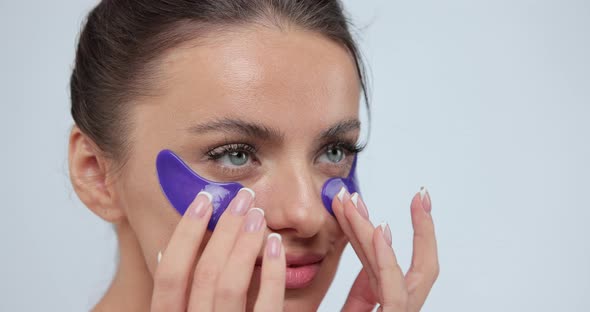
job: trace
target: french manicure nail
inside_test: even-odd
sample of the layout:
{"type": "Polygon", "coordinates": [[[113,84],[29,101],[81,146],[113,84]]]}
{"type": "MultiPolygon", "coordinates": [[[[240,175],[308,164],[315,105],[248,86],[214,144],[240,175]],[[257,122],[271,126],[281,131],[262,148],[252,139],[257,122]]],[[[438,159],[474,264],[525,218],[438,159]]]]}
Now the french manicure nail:
{"type": "Polygon", "coordinates": [[[352,195],[351,200],[356,208],[360,215],[367,219],[369,218],[368,213],[367,207],[366,206],[360,197],[358,193],[356,193],[356,192],[352,195]]]}
{"type": "Polygon", "coordinates": [[[240,189],[240,191],[245,191],[249,192],[252,196],[252,199],[255,199],[255,193],[252,189],[244,187],[245,188],[240,189]]]}
{"type": "Polygon", "coordinates": [[[231,207],[230,210],[234,215],[244,215],[255,197],[254,191],[248,188],[242,188],[235,197],[230,204],[231,207]]]}
{"type": "Polygon", "coordinates": [[[282,239],[280,234],[276,233],[272,233],[268,235],[267,240],[267,245],[266,249],[267,251],[267,255],[271,258],[278,258],[281,252],[281,243],[282,239]]]}
{"type": "Polygon", "coordinates": [[[387,244],[391,246],[392,242],[392,236],[391,231],[389,225],[385,222],[384,222],[380,224],[380,227],[384,238],[387,243],[387,244]]]}
{"type": "Polygon", "coordinates": [[[246,216],[246,219],[244,225],[244,231],[249,232],[255,232],[259,231],[262,227],[263,222],[264,218],[264,212],[262,209],[258,208],[251,208],[248,212],[246,216]]]}
{"type": "Polygon", "coordinates": [[[200,218],[204,216],[206,211],[207,205],[209,205],[212,201],[212,195],[206,191],[202,191],[197,194],[194,201],[191,204],[188,209],[188,215],[193,218],[200,218]]]}
{"type": "Polygon", "coordinates": [[[350,195],[344,186],[342,186],[338,194],[337,193],[337,197],[341,203],[347,202],[346,201],[349,199],[350,195]]]}
{"type": "Polygon", "coordinates": [[[426,188],[427,187],[422,186],[420,189],[420,197],[423,209],[428,213],[430,213],[432,208],[431,205],[431,200],[429,194],[429,193],[426,188]]]}

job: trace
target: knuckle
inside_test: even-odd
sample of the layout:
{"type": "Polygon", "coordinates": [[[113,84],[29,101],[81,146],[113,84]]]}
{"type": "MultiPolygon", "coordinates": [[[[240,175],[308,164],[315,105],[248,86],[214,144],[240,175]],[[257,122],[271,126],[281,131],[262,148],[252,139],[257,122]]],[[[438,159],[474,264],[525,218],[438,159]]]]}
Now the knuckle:
{"type": "Polygon", "coordinates": [[[433,283],[437,280],[440,273],[440,268],[439,264],[437,260],[432,260],[434,261],[429,261],[423,265],[423,266],[421,270],[424,282],[425,283],[430,283],[430,285],[435,284],[433,283]]]}
{"type": "Polygon", "coordinates": [[[165,291],[170,291],[175,290],[183,286],[187,280],[186,277],[178,273],[162,271],[158,270],[154,278],[154,283],[160,290],[165,291]]]}
{"type": "Polygon", "coordinates": [[[395,295],[387,299],[383,302],[382,306],[386,308],[389,307],[393,309],[395,311],[406,311],[406,309],[408,305],[408,294],[405,288],[403,288],[395,295]]]}
{"type": "Polygon", "coordinates": [[[215,282],[217,278],[217,270],[212,267],[208,265],[198,265],[195,271],[194,276],[194,284],[199,285],[204,284],[209,285],[215,282]]]}
{"type": "Polygon", "coordinates": [[[438,279],[440,272],[440,267],[438,263],[439,262],[435,263],[432,269],[431,275],[432,277],[432,283],[433,283],[438,279]]]}
{"type": "Polygon", "coordinates": [[[417,239],[425,241],[430,241],[434,239],[435,239],[435,235],[434,228],[430,227],[426,226],[428,227],[421,228],[420,230],[416,230],[414,233],[415,239],[417,239]]]}
{"type": "Polygon", "coordinates": [[[389,263],[385,263],[378,265],[380,275],[389,274],[392,272],[400,271],[401,273],[401,268],[398,263],[393,262],[389,263]]]}
{"type": "Polygon", "coordinates": [[[237,298],[240,298],[246,294],[245,288],[236,283],[226,282],[222,282],[224,283],[220,283],[217,287],[216,295],[220,297],[222,299],[233,300],[237,298]]]}

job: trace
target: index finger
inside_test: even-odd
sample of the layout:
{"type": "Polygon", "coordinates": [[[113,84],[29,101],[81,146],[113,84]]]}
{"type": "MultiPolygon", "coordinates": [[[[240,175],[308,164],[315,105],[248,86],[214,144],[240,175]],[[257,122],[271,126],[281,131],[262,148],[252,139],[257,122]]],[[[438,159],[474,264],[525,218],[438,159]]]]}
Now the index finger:
{"type": "Polygon", "coordinates": [[[433,221],[431,213],[431,201],[430,196],[426,188],[422,187],[420,192],[416,193],[412,200],[411,209],[412,222],[414,230],[413,249],[413,253],[411,265],[406,275],[406,282],[408,287],[409,297],[409,306],[411,311],[419,311],[430,291],[439,274],[439,268],[437,246],[433,221]]]}
{"type": "Polygon", "coordinates": [[[154,278],[154,288],[152,298],[152,311],[184,311],[186,308],[186,290],[197,253],[205,232],[212,211],[211,206],[211,194],[204,192],[200,192],[195,198],[188,208],[175,229],[167,246],[164,253],[159,261],[154,278]]]}

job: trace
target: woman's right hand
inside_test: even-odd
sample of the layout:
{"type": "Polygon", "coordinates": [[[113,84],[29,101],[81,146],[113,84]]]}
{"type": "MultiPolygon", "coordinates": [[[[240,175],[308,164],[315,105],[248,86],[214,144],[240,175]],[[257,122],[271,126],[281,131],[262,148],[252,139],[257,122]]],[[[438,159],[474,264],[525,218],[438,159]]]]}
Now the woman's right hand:
{"type": "MultiPolygon", "coordinates": [[[[251,208],[254,198],[254,192],[248,189],[241,189],[220,218],[214,231],[204,249],[200,248],[212,212],[211,195],[204,192],[198,194],[181,219],[160,259],[155,273],[151,312],[166,311],[245,311],[248,289],[259,252],[263,244],[266,225],[263,211],[258,208],[251,208]]],[[[271,234],[266,241],[266,245],[263,253],[259,293],[254,304],[254,311],[282,311],[284,298],[286,265],[284,249],[279,234],[271,234]]]]}

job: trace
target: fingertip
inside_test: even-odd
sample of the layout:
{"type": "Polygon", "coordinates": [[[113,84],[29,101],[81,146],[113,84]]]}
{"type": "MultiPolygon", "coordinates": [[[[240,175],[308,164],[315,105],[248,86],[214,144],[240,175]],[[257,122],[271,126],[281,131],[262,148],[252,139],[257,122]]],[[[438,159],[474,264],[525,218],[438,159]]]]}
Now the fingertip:
{"type": "Polygon", "coordinates": [[[347,190],[343,185],[340,190],[337,194],[337,195],[333,197],[332,202],[332,210],[336,215],[336,211],[343,207],[345,203],[349,200],[350,196],[350,195],[347,190]]]}
{"type": "Polygon", "coordinates": [[[279,239],[277,240],[280,242],[282,242],[282,236],[280,234],[276,233],[272,232],[274,233],[270,233],[267,237],[267,240],[269,240],[273,238],[279,239]]]}
{"type": "Polygon", "coordinates": [[[431,199],[428,191],[426,187],[422,186],[420,190],[420,197],[423,209],[428,213],[432,212],[431,211],[431,199]]]}
{"type": "Polygon", "coordinates": [[[426,193],[426,189],[423,185],[422,187],[421,185],[419,193],[420,195],[420,199],[423,200],[426,193]]]}
{"type": "Polygon", "coordinates": [[[373,241],[375,256],[377,262],[377,266],[382,268],[385,267],[392,267],[397,266],[397,258],[394,250],[392,246],[392,241],[390,228],[386,222],[382,222],[379,226],[376,227],[373,236],[373,241]]]}
{"type": "Polygon", "coordinates": [[[415,210],[424,211],[422,205],[419,192],[417,192],[412,199],[411,204],[411,208],[412,212],[417,211],[415,210]]]}
{"type": "Polygon", "coordinates": [[[414,195],[411,202],[411,207],[412,215],[414,216],[415,214],[422,215],[428,214],[428,213],[424,207],[423,204],[421,191],[417,191],[414,195]]]}
{"type": "Polygon", "coordinates": [[[382,222],[379,226],[381,230],[381,235],[382,233],[383,237],[387,243],[387,244],[391,246],[392,244],[392,236],[391,231],[389,226],[386,222],[382,222]]]}
{"type": "Polygon", "coordinates": [[[421,186],[419,192],[416,193],[413,199],[412,203],[420,207],[424,212],[429,213],[430,213],[432,208],[431,205],[431,201],[429,193],[426,187],[425,186],[421,186]]]}
{"type": "Polygon", "coordinates": [[[389,225],[385,222],[380,223],[375,229],[373,236],[373,242],[376,254],[378,251],[379,253],[378,249],[385,250],[390,250],[393,252],[391,231],[389,225]]]}
{"type": "Polygon", "coordinates": [[[338,200],[341,202],[343,202],[344,196],[346,192],[347,194],[347,191],[345,187],[343,185],[337,195],[338,200]]]}
{"type": "Polygon", "coordinates": [[[246,191],[250,193],[252,197],[252,199],[255,199],[256,195],[254,191],[252,189],[245,187],[242,188],[238,191],[246,191]]]}
{"type": "Polygon", "coordinates": [[[272,259],[276,259],[279,258],[283,248],[282,245],[282,238],[280,234],[276,233],[272,233],[267,236],[266,245],[267,256],[272,259]]]}
{"type": "MultiPolygon", "coordinates": [[[[432,227],[433,220],[431,214],[424,209],[422,200],[421,199],[421,193],[417,192],[414,196],[411,203],[411,218],[414,230],[414,231],[423,232],[425,228],[432,227]]],[[[429,198],[428,197],[427,193],[425,193],[425,199],[429,198]]]]}
{"type": "Polygon", "coordinates": [[[208,199],[208,203],[211,203],[213,199],[213,198],[212,194],[206,191],[201,191],[196,195],[195,199],[196,198],[200,195],[203,195],[207,197],[208,199]]]}

